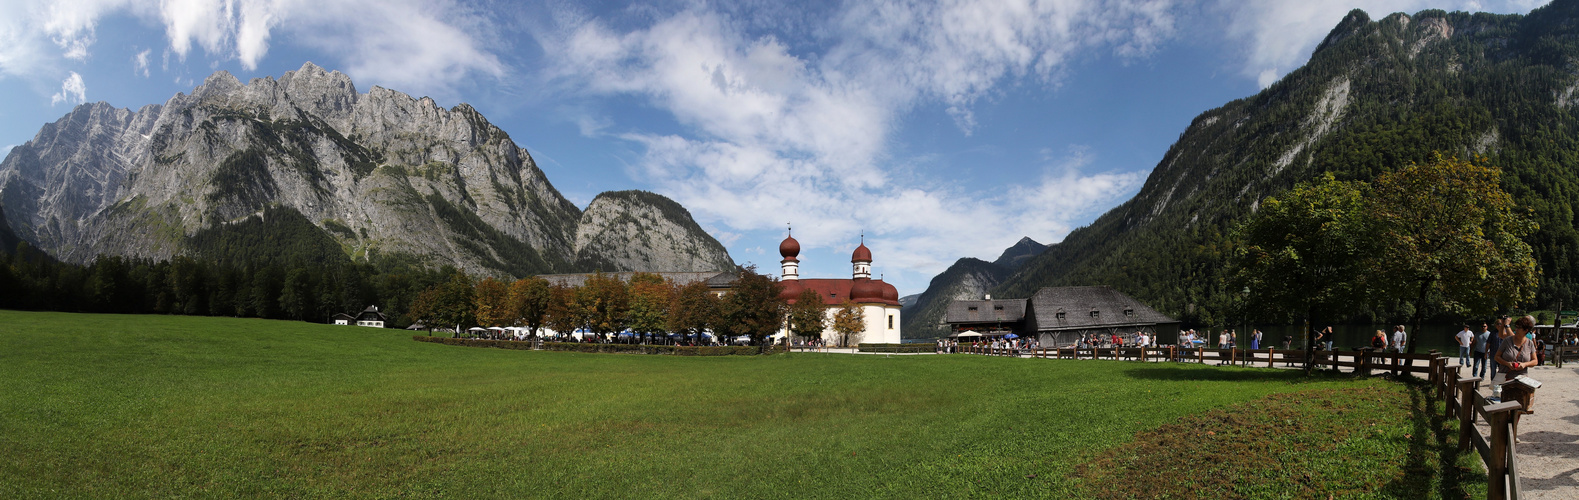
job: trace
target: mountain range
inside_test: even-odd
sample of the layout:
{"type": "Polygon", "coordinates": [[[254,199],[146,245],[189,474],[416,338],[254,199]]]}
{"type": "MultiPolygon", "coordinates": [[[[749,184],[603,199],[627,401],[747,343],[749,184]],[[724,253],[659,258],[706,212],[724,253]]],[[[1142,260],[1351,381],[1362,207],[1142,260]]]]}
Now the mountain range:
{"type": "MultiPolygon", "coordinates": [[[[1328,171],[1342,179],[1365,180],[1409,163],[1427,161],[1437,152],[1462,158],[1478,156],[1503,170],[1503,185],[1541,227],[1530,238],[1542,277],[1536,300],[1526,308],[1568,307],[1579,301],[1579,231],[1575,230],[1574,207],[1579,201],[1579,0],[1556,0],[1523,16],[1429,10],[1374,19],[1362,10],[1351,11],[1318,45],[1308,63],[1257,94],[1199,114],[1157,164],[1136,195],[1032,258],[985,290],[998,298],[1027,297],[1043,286],[1108,285],[1144,301],[1161,312],[1195,324],[1219,324],[1232,319],[1245,297],[1223,287],[1220,273],[1228,257],[1232,229],[1265,198],[1328,171]]],[[[923,298],[975,291],[1002,271],[976,259],[963,259],[935,279],[923,298]]],[[[907,315],[908,337],[940,334],[941,307],[923,305],[907,315]]],[[[1357,320],[1399,317],[1404,303],[1354,312],[1357,320]]]]}
{"type": "Polygon", "coordinates": [[[266,216],[281,220],[302,220],[353,259],[408,258],[429,266],[451,265],[474,274],[515,277],[541,273],[592,271],[723,271],[736,266],[722,244],[701,229],[684,207],[660,195],[639,191],[605,192],[581,210],[557,191],[526,150],[466,103],[445,110],[432,101],[376,86],[360,94],[348,76],[307,63],[298,70],[242,83],[226,71],[215,72],[191,92],[135,110],[116,108],[102,102],[79,105],[60,120],[43,126],[32,140],[14,148],[0,164],[0,200],[7,232],[65,262],[85,263],[102,254],[163,259],[200,252],[215,232],[280,226],[256,222],[266,216]]]}

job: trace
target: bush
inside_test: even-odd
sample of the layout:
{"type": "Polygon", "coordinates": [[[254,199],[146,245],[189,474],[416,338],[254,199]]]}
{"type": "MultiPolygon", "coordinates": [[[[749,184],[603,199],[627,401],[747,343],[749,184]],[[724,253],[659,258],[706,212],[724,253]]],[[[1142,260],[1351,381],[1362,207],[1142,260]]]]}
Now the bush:
{"type": "MultiPolygon", "coordinates": [[[[612,344],[561,342],[542,342],[541,350],[592,353],[624,353],[690,356],[761,355],[768,355],[787,352],[787,348],[782,346],[691,346],[612,344]]],[[[418,335],[413,337],[417,341],[454,345],[477,347],[491,347],[507,349],[532,350],[534,342],[530,341],[471,339],[444,337],[434,337],[418,335]]]]}
{"type": "Polygon", "coordinates": [[[884,353],[936,353],[936,345],[930,343],[920,344],[902,344],[880,343],[862,343],[858,345],[858,352],[884,353]]]}

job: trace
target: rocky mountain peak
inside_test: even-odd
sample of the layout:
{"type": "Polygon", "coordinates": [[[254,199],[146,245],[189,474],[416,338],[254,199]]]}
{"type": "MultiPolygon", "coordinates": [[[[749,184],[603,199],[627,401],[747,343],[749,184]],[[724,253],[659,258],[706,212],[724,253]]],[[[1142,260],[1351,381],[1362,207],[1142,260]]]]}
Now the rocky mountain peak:
{"type": "Polygon", "coordinates": [[[278,78],[256,78],[244,85],[229,72],[217,71],[191,92],[133,111],[98,103],[79,105],[59,121],[43,126],[33,140],[16,147],[0,164],[0,208],[19,237],[65,261],[85,262],[100,254],[163,258],[186,252],[194,235],[242,222],[270,210],[299,213],[314,231],[325,231],[353,258],[370,259],[376,255],[406,255],[435,264],[450,264],[474,273],[509,276],[582,270],[582,262],[609,271],[725,270],[734,266],[721,244],[701,230],[680,205],[655,194],[612,193],[598,198],[585,214],[555,189],[527,152],[467,103],[444,110],[432,100],[378,87],[359,95],[349,76],[308,63],[278,78]]]}

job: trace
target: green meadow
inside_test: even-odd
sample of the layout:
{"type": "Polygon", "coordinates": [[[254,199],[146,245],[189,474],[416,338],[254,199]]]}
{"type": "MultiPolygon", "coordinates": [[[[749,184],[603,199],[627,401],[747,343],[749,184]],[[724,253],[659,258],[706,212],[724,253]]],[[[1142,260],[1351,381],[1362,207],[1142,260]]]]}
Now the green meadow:
{"type": "Polygon", "coordinates": [[[695,357],[516,351],[415,342],[406,332],[251,319],[0,312],[0,498],[107,497],[521,497],[916,498],[920,497],[1441,498],[1483,496],[1485,478],[1478,465],[1452,450],[1457,435],[1429,416],[1435,407],[1419,385],[1344,377],[1307,377],[1295,371],[1154,363],[989,358],[969,355],[894,356],[803,354],[765,356],[695,357]]]}

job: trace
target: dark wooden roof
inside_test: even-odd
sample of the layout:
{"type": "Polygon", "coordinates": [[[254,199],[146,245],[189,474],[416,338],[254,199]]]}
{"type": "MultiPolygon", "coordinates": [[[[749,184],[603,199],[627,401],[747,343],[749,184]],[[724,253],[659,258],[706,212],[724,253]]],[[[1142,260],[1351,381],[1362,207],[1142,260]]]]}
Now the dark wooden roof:
{"type": "Polygon", "coordinates": [[[345,320],[349,321],[355,319],[355,316],[345,313],[337,313],[331,317],[332,319],[341,320],[345,320]]]}
{"type": "Polygon", "coordinates": [[[1080,286],[1076,287],[1049,287],[1040,289],[1029,301],[1035,329],[1039,331],[1051,331],[1165,324],[1177,321],[1124,294],[1106,286],[1080,286]]]}
{"type": "Polygon", "coordinates": [[[1016,323],[1024,320],[1026,308],[1027,299],[995,299],[991,300],[954,300],[948,306],[945,317],[945,321],[952,324],[979,323],[1016,323]]]}
{"type": "Polygon", "coordinates": [[[379,312],[376,306],[370,305],[356,317],[356,321],[387,321],[387,317],[383,313],[379,312]]]}
{"type": "MultiPolygon", "coordinates": [[[[664,272],[652,273],[681,286],[704,280],[710,288],[730,288],[738,277],[735,271],[718,272],[664,272]]],[[[555,284],[574,287],[581,286],[596,273],[573,273],[571,274],[551,274],[537,276],[555,284]]],[[[627,282],[637,273],[634,272],[618,272],[614,273],[602,273],[606,276],[616,277],[622,281],[627,282]]]]}

